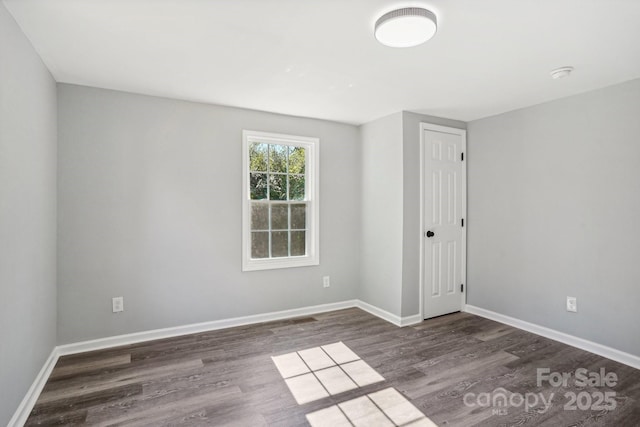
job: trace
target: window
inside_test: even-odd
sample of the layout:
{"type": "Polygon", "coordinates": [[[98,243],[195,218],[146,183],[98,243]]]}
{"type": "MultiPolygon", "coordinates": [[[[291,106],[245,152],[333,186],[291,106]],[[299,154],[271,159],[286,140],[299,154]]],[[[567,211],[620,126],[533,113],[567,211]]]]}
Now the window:
{"type": "Polygon", "coordinates": [[[318,139],[251,131],[243,131],[243,271],[319,265],[318,221],[318,139]]]}

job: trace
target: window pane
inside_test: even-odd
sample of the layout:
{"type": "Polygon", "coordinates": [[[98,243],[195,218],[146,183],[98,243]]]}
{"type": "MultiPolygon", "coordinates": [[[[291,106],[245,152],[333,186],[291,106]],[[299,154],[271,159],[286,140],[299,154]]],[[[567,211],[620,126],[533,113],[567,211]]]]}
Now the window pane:
{"type": "Polygon", "coordinates": [[[271,218],[272,230],[288,230],[288,205],[284,204],[272,204],[271,218]]]}
{"type": "Polygon", "coordinates": [[[267,172],[268,144],[258,143],[252,143],[249,148],[250,166],[250,171],[260,171],[267,172]]]}
{"type": "Polygon", "coordinates": [[[259,200],[267,198],[267,173],[250,173],[250,196],[252,200],[259,200]]]}
{"type": "Polygon", "coordinates": [[[306,205],[302,204],[291,205],[291,229],[306,229],[306,205]]]}
{"type": "Polygon", "coordinates": [[[306,231],[291,231],[291,256],[302,256],[306,255],[306,231]]]}
{"type": "Polygon", "coordinates": [[[282,145],[269,145],[269,160],[270,172],[283,173],[287,173],[287,162],[288,146],[282,145]]]}
{"type": "Polygon", "coordinates": [[[301,147],[295,147],[291,146],[289,149],[289,173],[296,174],[305,174],[305,148],[301,147]]]}
{"type": "Polygon", "coordinates": [[[278,232],[272,232],[272,244],[271,249],[272,253],[272,257],[285,257],[289,256],[288,251],[288,231],[280,231],[278,232]]]}
{"type": "Polygon", "coordinates": [[[287,177],[286,175],[273,175],[269,174],[269,181],[270,185],[269,196],[270,200],[286,200],[287,196],[287,189],[286,185],[287,177]]]}
{"type": "Polygon", "coordinates": [[[251,232],[251,258],[269,258],[269,232],[251,232]]]}
{"type": "Polygon", "coordinates": [[[290,175],[289,178],[289,186],[290,184],[289,193],[289,200],[305,200],[305,177],[302,175],[290,175]]]}
{"type": "Polygon", "coordinates": [[[251,208],[251,230],[268,230],[268,223],[269,205],[262,203],[252,203],[251,208]]]}

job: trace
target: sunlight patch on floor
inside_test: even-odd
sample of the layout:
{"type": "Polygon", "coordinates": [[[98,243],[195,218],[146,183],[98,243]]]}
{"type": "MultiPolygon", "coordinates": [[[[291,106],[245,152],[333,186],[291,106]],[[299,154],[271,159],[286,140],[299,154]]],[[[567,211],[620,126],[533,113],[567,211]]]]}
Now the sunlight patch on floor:
{"type": "Polygon", "coordinates": [[[306,417],[312,427],[368,426],[391,427],[397,426],[426,427],[438,427],[394,388],[388,388],[383,390],[350,400],[307,414],[306,417]]]}
{"type": "Polygon", "coordinates": [[[355,389],[384,380],[385,379],[372,368],[342,342],[331,344],[272,357],[273,361],[299,405],[355,389]]]}

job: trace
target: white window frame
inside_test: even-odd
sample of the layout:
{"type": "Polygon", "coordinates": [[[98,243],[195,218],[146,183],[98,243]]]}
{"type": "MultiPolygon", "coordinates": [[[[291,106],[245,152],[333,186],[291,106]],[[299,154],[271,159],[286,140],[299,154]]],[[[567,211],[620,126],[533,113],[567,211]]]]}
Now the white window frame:
{"type": "Polygon", "coordinates": [[[243,165],[242,192],[243,205],[242,210],[242,271],[250,271],[286,268],[319,265],[319,138],[288,135],[248,130],[243,130],[243,152],[242,161],[243,165]],[[251,216],[249,146],[255,142],[294,146],[300,146],[305,148],[305,202],[308,206],[306,218],[307,223],[305,240],[306,244],[306,255],[273,258],[251,259],[251,216]]]}

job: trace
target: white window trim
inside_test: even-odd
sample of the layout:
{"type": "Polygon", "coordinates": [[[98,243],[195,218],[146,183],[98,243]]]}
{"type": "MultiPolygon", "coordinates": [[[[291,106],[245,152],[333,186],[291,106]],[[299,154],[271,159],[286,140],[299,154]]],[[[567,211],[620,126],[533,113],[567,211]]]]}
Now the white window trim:
{"type": "Polygon", "coordinates": [[[242,271],[250,271],[274,269],[319,265],[319,138],[296,136],[247,130],[243,130],[243,145],[242,168],[243,174],[242,183],[243,187],[242,194],[242,271]],[[249,145],[256,140],[268,143],[287,145],[305,146],[306,152],[306,159],[305,168],[308,179],[305,180],[305,200],[308,204],[307,229],[306,241],[307,245],[307,255],[294,257],[259,259],[251,259],[251,233],[250,229],[251,221],[249,169],[249,145]]]}

